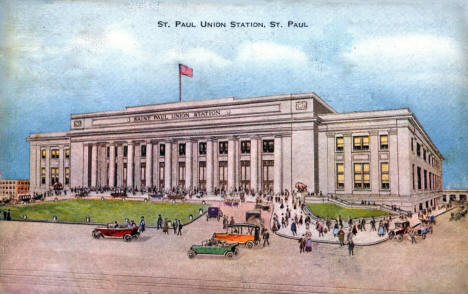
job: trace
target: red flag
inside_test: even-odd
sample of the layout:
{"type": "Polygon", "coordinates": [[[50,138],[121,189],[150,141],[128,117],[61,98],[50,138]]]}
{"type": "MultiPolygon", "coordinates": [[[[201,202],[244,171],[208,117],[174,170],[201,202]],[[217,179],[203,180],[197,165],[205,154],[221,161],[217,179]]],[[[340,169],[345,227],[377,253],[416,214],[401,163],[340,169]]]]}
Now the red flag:
{"type": "Polygon", "coordinates": [[[193,77],[193,69],[185,65],[181,64],[179,64],[179,75],[185,75],[191,77],[193,77]]]}

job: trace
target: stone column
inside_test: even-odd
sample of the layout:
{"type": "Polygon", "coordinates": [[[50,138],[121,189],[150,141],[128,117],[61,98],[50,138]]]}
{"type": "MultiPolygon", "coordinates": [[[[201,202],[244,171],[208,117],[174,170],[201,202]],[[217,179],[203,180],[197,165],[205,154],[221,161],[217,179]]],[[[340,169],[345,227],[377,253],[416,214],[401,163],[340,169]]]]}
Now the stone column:
{"type": "Polygon", "coordinates": [[[89,186],[89,180],[88,182],[89,176],[89,172],[90,174],[89,167],[89,145],[88,143],[84,143],[83,146],[83,171],[82,186],[87,187],[89,186]]]}
{"type": "Polygon", "coordinates": [[[121,187],[123,187],[123,145],[121,144],[119,144],[117,150],[117,181],[116,186],[121,187]]]}
{"type": "Polygon", "coordinates": [[[114,187],[115,185],[115,177],[114,179],[115,171],[115,147],[114,143],[110,143],[109,146],[109,168],[108,172],[109,176],[109,184],[108,182],[109,187],[114,187]]]}
{"type": "Polygon", "coordinates": [[[199,185],[199,159],[198,141],[196,140],[194,140],[190,143],[193,145],[192,150],[192,173],[193,177],[192,184],[193,187],[198,187],[199,185]]]}
{"type": "Polygon", "coordinates": [[[98,146],[98,168],[97,175],[98,181],[98,186],[103,187],[107,185],[107,171],[108,173],[107,166],[107,148],[105,144],[101,144],[99,145],[98,146]]]}
{"type": "Polygon", "coordinates": [[[46,189],[49,189],[50,187],[50,177],[51,179],[50,170],[50,146],[47,146],[46,149],[45,167],[46,169],[46,189]]]}
{"type": "Polygon", "coordinates": [[[179,163],[178,165],[179,160],[178,145],[178,141],[173,141],[172,144],[171,153],[172,151],[172,162],[171,166],[172,176],[172,187],[178,187],[178,182],[179,178],[178,173],[179,163]]]}
{"type": "Polygon", "coordinates": [[[213,139],[209,138],[207,142],[206,153],[206,173],[207,171],[206,180],[206,189],[207,193],[213,193],[213,170],[214,166],[213,157],[213,139]]]}
{"type": "Polygon", "coordinates": [[[235,147],[235,138],[231,137],[228,141],[228,172],[227,191],[229,192],[233,191],[235,186],[235,166],[236,168],[235,160],[235,156],[236,152],[235,147]]]}
{"type": "Polygon", "coordinates": [[[59,181],[63,186],[63,187],[65,186],[64,177],[65,170],[64,169],[64,147],[65,146],[61,145],[59,147],[59,181]]]}
{"type": "Polygon", "coordinates": [[[142,144],[135,144],[134,147],[134,187],[138,188],[136,189],[141,189],[141,148],[142,144]]]}
{"type": "MultiPolygon", "coordinates": [[[[389,168],[390,184],[391,194],[395,194],[400,196],[399,183],[398,159],[398,142],[397,129],[390,129],[388,138],[389,150],[389,168]]],[[[408,190],[408,194],[410,193],[408,190]]]]}
{"type": "Polygon", "coordinates": [[[185,173],[186,171],[185,177],[185,181],[186,189],[189,190],[192,188],[192,176],[193,162],[192,157],[193,159],[192,152],[192,142],[191,140],[187,140],[185,144],[186,144],[185,166],[185,173]]]}
{"type": "Polygon", "coordinates": [[[152,162],[153,170],[152,168],[153,186],[159,188],[159,143],[157,142],[153,142],[152,155],[152,162]]]}
{"type": "Polygon", "coordinates": [[[39,189],[42,184],[41,181],[41,148],[40,146],[36,146],[36,175],[35,173],[36,179],[36,188],[39,189]]]}
{"type": "Polygon", "coordinates": [[[240,171],[241,173],[240,164],[240,141],[241,140],[237,139],[235,141],[235,184],[234,184],[237,189],[239,189],[240,185],[240,171]]]}
{"type": "Polygon", "coordinates": [[[379,174],[380,167],[379,162],[379,149],[380,139],[377,131],[371,131],[370,134],[370,182],[372,194],[378,194],[380,189],[379,184],[380,183],[379,174]]]}
{"type": "Polygon", "coordinates": [[[96,187],[97,185],[97,144],[95,143],[92,144],[91,157],[91,185],[92,187],[96,187]]]}
{"type": "Polygon", "coordinates": [[[172,144],[171,142],[167,142],[166,144],[165,142],[165,189],[167,190],[171,190],[172,188],[171,183],[172,185],[171,175],[172,177],[172,144]]]}
{"type": "Polygon", "coordinates": [[[256,192],[258,192],[258,141],[259,141],[257,137],[255,137],[251,139],[251,151],[250,156],[251,164],[250,162],[251,182],[251,188],[256,192]]]}
{"type": "Polygon", "coordinates": [[[147,141],[146,144],[146,158],[145,162],[146,166],[146,172],[145,176],[146,180],[146,186],[147,188],[151,188],[153,184],[152,176],[153,172],[152,171],[153,165],[153,161],[152,157],[153,153],[153,146],[151,142],[152,141],[147,141]]]}
{"type": "Polygon", "coordinates": [[[127,187],[133,187],[133,176],[134,156],[134,143],[131,141],[128,142],[127,162],[127,187]]]}
{"type": "Polygon", "coordinates": [[[275,136],[274,141],[274,193],[280,193],[282,190],[282,138],[279,134],[278,136],[275,136]]]}
{"type": "Polygon", "coordinates": [[[213,141],[213,189],[219,187],[219,178],[220,180],[219,173],[219,140],[218,140],[214,138],[213,141]]]}
{"type": "Polygon", "coordinates": [[[344,140],[344,171],[345,185],[344,190],[345,194],[352,194],[353,188],[353,176],[352,155],[352,147],[353,149],[352,140],[352,135],[350,134],[343,134],[344,140]]]}

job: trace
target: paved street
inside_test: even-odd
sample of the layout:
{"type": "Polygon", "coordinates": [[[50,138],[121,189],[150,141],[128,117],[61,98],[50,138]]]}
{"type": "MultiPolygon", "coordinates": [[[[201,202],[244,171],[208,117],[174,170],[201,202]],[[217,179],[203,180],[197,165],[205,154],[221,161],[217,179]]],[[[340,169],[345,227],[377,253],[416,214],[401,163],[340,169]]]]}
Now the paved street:
{"type": "Polygon", "coordinates": [[[377,293],[412,292],[465,293],[468,289],[468,263],[467,246],[468,223],[467,218],[457,223],[448,222],[449,214],[440,216],[434,234],[412,246],[408,239],[400,243],[392,241],[369,247],[355,247],[355,256],[349,258],[347,250],[336,245],[314,244],[313,253],[300,255],[297,241],[271,235],[271,247],[249,249],[241,248],[240,255],[231,260],[218,256],[198,256],[191,260],[185,255],[190,246],[210,237],[213,232],[222,231],[222,224],[213,219],[208,222],[203,217],[183,230],[182,238],[171,233],[167,236],[153,229],[147,230],[141,239],[134,242],[126,243],[119,239],[95,240],[91,237],[92,226],[14,222],[0,222],[1,243],[0,254],[0,293],[218,293],[222,291],[229,293],[249,292],[264,293],[377,293]]]}

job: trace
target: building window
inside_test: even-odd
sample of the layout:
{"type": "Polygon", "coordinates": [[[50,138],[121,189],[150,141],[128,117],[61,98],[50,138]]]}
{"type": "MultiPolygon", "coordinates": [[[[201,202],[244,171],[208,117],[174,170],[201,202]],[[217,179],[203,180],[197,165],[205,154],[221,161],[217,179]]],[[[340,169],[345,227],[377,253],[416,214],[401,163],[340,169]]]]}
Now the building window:
{"type": "Polygon", "coordinates": [[[126,145],[124,146],[123,147],[123,157],[127,157],[128,153],[128,146],[126,145]]]}
{"type": "Polygon", "coordinates": [[[145,144],[141,145],[140,149],[141,148],[140,152],[141,150],[141,155],[142,157],[146,157],[146,153],[147,151],[146,146],[145,144]]]}
{"type": "Polygon", "coordinates": [[[199,145],[199,155],[206,155],[207,149],[207,143],[205,142],[200,142],[199,145]]]}
{"type": "Polygon", "coordinates": [[[204,161],[200,161],[199,164],[199,187],[201,190],[205,190],[206,188],[206,162],[204,161]]]}
{"type": "Polygon", "coordinates": [[[186,154],[186,144],[184,143],[180,143],[179,145],[178,143],[179,156],[185,156],[186,154]]]}
{"type": "Polygon", "coordinates": [[[344,138],[342,137],[337,137],[336,140],[336,151],[338,152],[342,152],[344,149],[344,138]]]}
{"type": "Polygon", "coordinates": [[[42,149],[41,152],[41,158],[45,159],[46,157],[46,149],[42,149]]]}
{"type": "Polygon", "coordinates": [[[226,141],[222,141],[224,142],[219,142],[219,151],[218,149],[219,154],[228,154],[228,142],[226,141]]]}
{"type": "Polygon", "coordinates": [[[416,183],[415,179],[415,175],[414,170],[415,170],[415,166],[416,165],[412,164],[412,182],[413,190],[416,190],[415,183],[416,183]]]}
{"type": "Polygon", "coordinates": [[[381,135],[380,138],[380,149],[383,150],[388,150],[388,135],[381,135]]]}
{"type": "Polygon", "coordinates": [[[45,185],[46,183],[46,168],[41,168],[41,184],[45,185]]]}
{"type": "Polygon", "coordinates": [[[388,163],[381,163],[381,188],[384,189],[388,189],[390,188],[389,183],[389,167],[388,163]]]}
{"type": "MultiPolygon", "coordinates": [[[[164,162],[160,162],[159,165],[159,186],[160,188],[164,188],[165,184],[165,164],[164,162]]],[[[165,145],[160,145],[163,146],[165,145]]]]}
{"type": "Polygon", "coordinates": [[[414,138],[411,138],[411,150],[413,153],[414,149],[414,138]]]}
{"type": "Polygon", "coordinates": [[[359,189],[366,189],[370,188],[370,167],[369,163],[354,163],[354,188],[359,189]]]}
{"type": "Polygon", "coordinates": [[[57,168],[52,168],[50,169],[51,177],[51,185],[53,185],[58,182],[59,182],[59,169],[57,168]]]}
{"type": "Polygon", "coordinates": [[[106,148],[106,157],[109,158],[110,156],[110,148],[112,147],[108,146],[106,148]]]}
{"type": "Polygon", "coordinates": [[[70,169],[71,168],[67,167],[65,169],[65,185],[69,185],[70,183],[70,169]]]}
{"type": "Polygon", "coordinates": [[[445,194],[444,196],[443,194],[443,202],[446,202],[446,198],[447,199],[445,194]]]}
{"type": "Polygon", "coordinates": [[[369,146],[370,140],[369,136],[357,136],[353,137],[353,149],[356,150],[369,150],[369,146]]]}
{"type": "Polygon", "coordinates": [[[423,147],[423,160],[426,161],[426,151],[423,147]]]}
{"type": "Polygon", "coordinates": [[[219,186],[217,186],[221,189],[226,190],[227,186],[228,172],[228,162],[226,161],[219,161],[219,174],[218,172],[219,178],[219,186]]]}
{"type": "Polygon", "coordinates": [[[421,145],[418,143],[416,143],[416,153],[419,158],[421,155],[421,145]]]}
{"type": "Polygon", "coordinates": [[[118,156],[118,147],[116,146],[114,146],[114,152],[116,159],[118,156]]]}
{"type": "Polygon", "coordinates": [[[185,179],[186,169],[185,162],[179,162],[178,167],[178,184],[181,188],[185,187],[185,179]]]}
{"type": "Polygon", "coordinates": [[[241,154],[250,154],[251,150],[251,141],[241,141],[241,154]]]}
{"type": "Polygon", "coordinates": [[[418,190],[421,190],[422,187],[421,182],[421,168],[419,167],[417,167],[417,184],[418,190]]]}
{"type": "Polygon", "coordinates": [[[266,153],[273,153],[274,151],[274,140],[263,140],[263,152],[266,153]]]}
{"type": "Polygon", "coordinates": [[[52,149],[51,152],[51,158],[54,159],[58,159],[59,157],[59,150],[57,149],[52,149]]]}
{"type": "Polygon", "coordinates": [[[262,175],[263,173],[262,181],[263,179],[262,186],[262,190],[266,192],[269,192],[273,190],[274,184],[274,161],[270,160],[264,160],[263,163],[263,168],[262,175]]]}
{"type": "Polygon", "coordinates": [[[126,186],[127,178],[127,163],[123,163],[123,181],[126,186]]]}
{"type": "Polygon", "coordinates": [[[159,152],[160,156],[165,156],[165,144],[160,144],[160,147],[159,152]]]}
{"type": "Polygon", "coordinates": [[[428,184],[427,172],[428,171],[424,170],[424,175],[423,173],[424,177],[424,188],[426,191],[428,187],[427,183],[428,184]]]}
{"type": "Polygon", "coordinates": [[[68,148],[66,149],[65,150],[65,158],[69,159],[70,157],[70,149],[68,148]]]}
{"type": "Polygon", "coordinates": [[[344,189],[344,164],[342,163],[337,163],[336,167],[337,181],[337,189],[344,189]]]}
{"type": "Polygon", "coordinates": [[[246,189],[250,189],[250,160],[240,161],[241,172],[241,176],[240,181],[241,188],[246,189]]]}

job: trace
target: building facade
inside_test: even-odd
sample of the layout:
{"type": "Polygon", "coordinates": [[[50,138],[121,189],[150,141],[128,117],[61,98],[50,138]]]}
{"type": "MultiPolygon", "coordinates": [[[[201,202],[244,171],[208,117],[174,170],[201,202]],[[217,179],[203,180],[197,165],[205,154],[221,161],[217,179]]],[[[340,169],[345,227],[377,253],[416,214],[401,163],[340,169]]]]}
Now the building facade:
{"type": "Polygon", "coordinates": [[[307,93],[238,99],[226,98],[130,107],[124,110],[71,115],[71,126],[68,132],[31,134],[27,139],[30,143],[30,178],[32,191],[48,191],[57,181],[68,187],[133,187],[139,189],[146,187],[156,187],[167,189],[178,187],[189,189],[196,187],[211,193],[216,187],[228,191],[245,187],[255,191],[292,191],[296,182],[307,184],[309,192],[325,195],[332,194],[355,200],[373,199],[411,208],[421,209],[441,196],[442,156],[413,114],[408,109],[347,113],[338,113],[314,93],[307,93]]]}
{"type": "Polygon", "coordinates": [[[29,193],[30,187],[29,180],[16,180],[0,179],[0,197],[3,198],[15,198],[20,194],[25,194],[29,193]]]}

